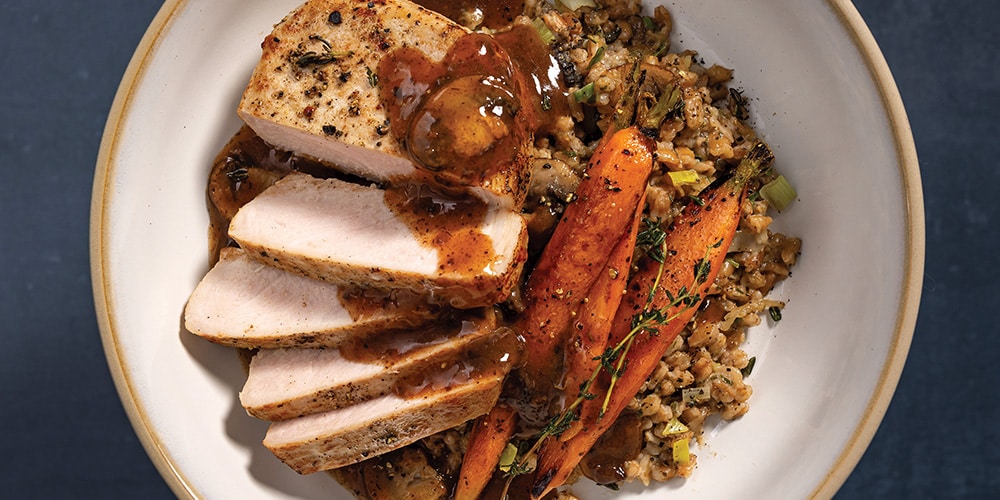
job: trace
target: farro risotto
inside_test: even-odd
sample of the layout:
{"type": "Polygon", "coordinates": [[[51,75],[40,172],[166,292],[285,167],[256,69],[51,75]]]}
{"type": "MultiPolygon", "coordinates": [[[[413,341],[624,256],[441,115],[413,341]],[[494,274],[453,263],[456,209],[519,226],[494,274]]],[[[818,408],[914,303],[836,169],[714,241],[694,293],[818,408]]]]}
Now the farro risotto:
{"type": "MultiPolygon", "coordinates": [[[[516,116],[535,105],[545,119],[517,147],[517,159],[527,170],[522,202],[516,203],[527,233],[524,264],[509,295],[491,305],[506,336],[518,339],[516,359],[502,369],[506,377],[496,404],[517,417],[504,420],[508,430],[486,433],[503,439],[489,448],[496,461],[471,451],[475,427],[504,413],[496,411],[365,460],[331,469],[330,474],[360,498],[466,498],[468,477],[478,478],[475,461],[488,465],[487,482],[470,494],[487,498],[537,496],[575,498],[566,486],[585,479],[615,489],[630,481],[647,485],[697,473],[697,447],[712,416],[733,421],[749,411],[752,388],[748,381],[756,360],[742,349],[748,329],[765,321],[779,322],[784,303],[768,297],[773,288],[790,275],[802,245],[798,238],[771,231],[771,222],[795,197],[794,190],[770,165],[770,152],[748,122],[750,99],[732,84],[734,72],[670,44],[671,16],[664,6],[646,13],[636,0],[503,1],[504,15],[484,7],[463,10],[443,1],[417,2],[442,11],[467,28],[503,40],[504,33],[530,33],[551,57],[559,77],[530,105],[522,102],[516,116]],[[648,146],[650,162],[633,210],[620,238],[586,250],[601,272],[594,283],[621,282],[614,305],[632,295],[647,297],[627,319],[633,327],[619,345],[605,340],[592,347],[575,329],[586,330],[593,291],[567,314],[565,331],[550,333],[566,346],[535,340],[524,319],[541,303],[538,280],[550,263],[545,252],[567,240],[584,239],[591,226],[564,222],[602,162],[596,160],[622,130],[630,130],[648,146]],[[664,241],[698,225],[703,215],[737,199],[733,233],[696,248],[691,286],[664,289],[676,251],[664,241]],[[593,432],[601,428],[567,476],[551,484],[539,472],[549,445],[559,457],[559,444],[593,432]],[[663,343],[634,396],[625,394],[621,411],[610,411],[634,366],[623,361],[651,337],[663,343]],[[644,272],[653,280],[652,289],[636,292],[644,272]],[[667,305],[653,307],[657,293],[668,297],[667,305]],[[559,235],[560,224],[574,229],[567,237],[559,235]],[[532,366],[535,351],[549,354],[532,366]],[[623,267],[608,260],[621,252],[623,267]],[[676,337],[662,332],[673,323],[676,337]]],[[[245,128],[217,158],[208,184],[216,232],[211,261],[217,263],[224,246],[240,246],[223,232],[241,207],[293,170],[319,177],[340,177],[315,160],[273,147],[245,128]]],[[[324,66],[323,54],[298,53],[301,72],[315,71],[324,66]]],[[[626,161],[637,153],[631,146],[617,151],[626,161]]],[[[426,165],[428,157],[410,147],[409,154],[426,165]]],[[[324,128],[326,135],[337,136],[341,130],[324,128]]],[[[376,71],[384,90],[388,78],[376,71]]],[[[259,351],[243,349],[249,360],[259,351]]],[[[617,193],[617,183],[605,189],[617,193]]],[[[447,137],[465,146],[462,138],[447,137]]]]}

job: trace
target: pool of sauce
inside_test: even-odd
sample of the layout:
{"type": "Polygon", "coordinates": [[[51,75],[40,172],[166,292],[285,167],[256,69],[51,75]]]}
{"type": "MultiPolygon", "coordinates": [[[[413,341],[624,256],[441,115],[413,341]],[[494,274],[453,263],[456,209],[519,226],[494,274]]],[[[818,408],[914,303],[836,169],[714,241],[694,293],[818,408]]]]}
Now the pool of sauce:
{"type": "Polygon", "coordinates": [[[639,456],[643,445],[643,435],[641,418],[637,413],[627,410],[620,415],[609,429],[597,440],[592,448],[583,458],[580,463],[580,467],[583,474],[598,484],[604,485],[623,482],[626,478],[627,474],[625,467],[626,462],[639,456]]]}

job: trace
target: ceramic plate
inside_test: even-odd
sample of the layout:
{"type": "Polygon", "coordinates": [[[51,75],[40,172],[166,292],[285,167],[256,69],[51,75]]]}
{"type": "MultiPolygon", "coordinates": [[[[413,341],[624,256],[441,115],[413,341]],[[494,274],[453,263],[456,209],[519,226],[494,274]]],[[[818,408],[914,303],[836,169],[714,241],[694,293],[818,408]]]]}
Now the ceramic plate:
{"type": "MultiPolygon", "coordinates": [[[[883,416],[903,366],[917,312],[923,264],[923,209],[915,150],[900,99],[886,65],[864,23],[848,0],[756,0],[741,2],[666,2],[675,17],[674,47],[697,49],[705,60],[734,68],[738,87],[752,97],[753,121],[777,154],[776,166],[798,189],[799,199],[777,219],[778,229],[803,239],[802,257],[791,278],[775,291],[788,302],[782,322],[751,329],[746,348],[756,358],[750,414],[734,422],[710,427],[694,476],[644,491],[631,487],[618,494],[592,486],[575,490],[586,498],[684,496],[688,498],[795,498],[832,496],[857,462],[883,416]]],[[[178,496],[196,498],[349,498],[327,474],[302,477],[280,463],[260,444],[267,425],[246,416],[236,397],[245,377],[234,351],[208,343],[183,331],[181,318],[186,299],[207,269],[206,177],[213,157],[240,125],[234,110],[257,59],[262,38],[299,0],[168,0],[150,27],[127,71],[109,118],[96,171],[91,230],[93,284],[105,351],[125,408],[149,455],[178,496]]]]}

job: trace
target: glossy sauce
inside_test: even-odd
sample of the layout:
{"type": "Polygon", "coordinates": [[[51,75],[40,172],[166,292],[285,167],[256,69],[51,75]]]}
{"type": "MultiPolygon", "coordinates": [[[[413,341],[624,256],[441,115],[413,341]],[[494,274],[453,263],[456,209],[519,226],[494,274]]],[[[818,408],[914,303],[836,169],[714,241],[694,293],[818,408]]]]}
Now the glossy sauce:
{"type": "Polygon", "coordinates": [[[477,26],[497,29],[506,26],[512,23],[516,17],[524,11],[524,0],[417,0],[416,3],[441,14],[458,23],[468,26],[471,19],[481,21],[477,26]]]}
{"type": "Polygon", "coordinates": [[[598,484],[607,484],[618,483],[625,480],[627,475],[625,468],[626,462],[638,457],[643,445],[643,435],[641,419],[637,413],[629,411],[625,411],[616,419],[614,423],[595,443],[591,449],[580,462],[581,469],[584,474],[598,484]]]}
{"type": "Polygon", "coordinates": [[[424,393],[443,389],[458,383],[466,382],[474,378],[507,374],[519,358],[519,345],[510,328],[501,327],[496,329],[491,337],[482,342],[475,343],[470,346],[451,363],[426,366],[424,370],[415,372],[399,381],[396,388],[397,394],[405,398],[418,397],[424,393]]]}
{"type": "Polygon", "coordinates": [[[425,246],[439,251],[438,271],[442,274],[477,275],[490,268],[497,257],[493,247],[492,239],[481,231],[487,212],[487,205],[481,200],[472,196],[453,196],[427,185],[416,184],[389,188],[384,191],[385,202],[396,214],[398,219],[409,225],[413,235],[425,246]]]}
{"type": "Polygon", "coordinates": [[[404,360],[406,356],[419,349],[443,342],[450,338],[459,337],[470,334],[484,327],[483,318],[452,318],[419,328],[409,329],[388,329],[366,336],[355,336],[338,346],[338,350],[344,358],[355,362],[388,366],[404,360]]]}
{"type": "Polygon", "coordinates": [[[513,164],[534,133],[548,133],[558,117],[568,115],[567,92],[561,78],[558,64],[533,27],[518,24],[507,31],[494,34],[471,33],[459,38],[441,62],[433,62],[417,49],[406,47],[395,50],[382,59],[379,67],[380,97],[389,115],[391,131],[404,146],[415,163],[432,173],[438,182],[453,186],[476,185],[513,164]]]}
{"type": "Polygon", "coordinates": [[[330,170],[314,162],[305,160],[290,153],[273,148],[257,136],[248,126],[244,125],[217,154],[213,161],[208,180],[207,193],[209,204],[210,225],[209,234],[210,264],[217,262],[220,249],[230,244],[227,234],[228,224],[239,209],[283,176],[294,170],[319,174],[330,170]]]}
{"type": "Polygon", "coordinates": [[[384,314],[388,311],[404,311],[418,309],[424,309],[421,314],[429,314],[434,307],[426,302],[425,298],[419,296],[413,292],[405,289],[393,290],[385,290],[366,287],[351,287],[341,286],[338,292],[338,297],[341,305],[348,313],[354,322],[358,322],[384,314]]]}

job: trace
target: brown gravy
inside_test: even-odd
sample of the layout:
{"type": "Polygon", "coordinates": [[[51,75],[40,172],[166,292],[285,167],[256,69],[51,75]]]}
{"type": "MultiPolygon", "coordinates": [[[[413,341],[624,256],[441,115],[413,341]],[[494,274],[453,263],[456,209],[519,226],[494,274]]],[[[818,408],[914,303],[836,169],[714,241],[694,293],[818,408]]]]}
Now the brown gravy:
{"type": "Polygon", "coordinates": [[[227,235],[227,228],[232,218],[239,209],[283,176],[296,169],[319,176],[330,176],[329,169],[319,164],[275,148],[266,143],[245,124],[217,154],[213,161],[208,180],[207,192],[210,220],[209,236],[210,262],[213,266],[218,260],[219,250],[231,243],[227,235]]]}
{"type": "Polygon", "coordinates": [[[443,274],[477,275],[490,267],[496,258],[492,239],[480,230],[487,213],[487,204],[473,196],[451,196],[429,186],[415,184],[385,189],[384,194],[386,203],[411,230],[424,246],[437,249],[439,253],[438,269],[443,274]]]}
{"type": "Polygon", "coordinates": [[[562,81],[558,64],[534,29],[527,25],[516,25],[508,30],[494,34],[470,33],[459,39],[441,62],[430,61],[420,50],[408,47],[398,49],[384,57],[379,66],[380,97],[388,112],[391,132],[403,144],[413,160],[445,185],[476,185],[513,164],[533,133],[549,133],[558,117],[568,115],[567,91],[562,81]]]}
{"type": "Polygon", "coordinates": [[[524,0],[419,0],[415,2],[458,23],[468,26],[470,20],[481,20],[478,26],[495,29],[510,25],[518,15],[524,11],[524,0]]]}

